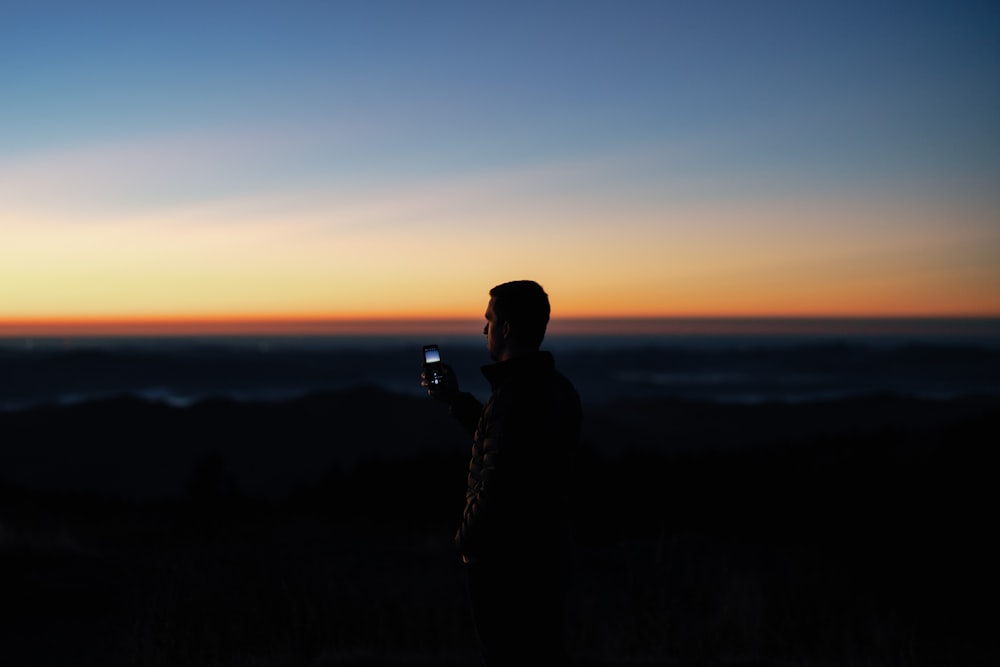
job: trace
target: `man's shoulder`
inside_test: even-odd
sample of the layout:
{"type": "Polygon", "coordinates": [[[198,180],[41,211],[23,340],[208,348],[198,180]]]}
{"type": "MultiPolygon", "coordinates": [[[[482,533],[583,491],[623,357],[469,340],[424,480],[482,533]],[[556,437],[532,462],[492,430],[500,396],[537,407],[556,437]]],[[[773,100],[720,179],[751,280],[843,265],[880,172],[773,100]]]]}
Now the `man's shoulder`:
{"type": "Polygon", "coordinates": [[[508,404],[512,402],[523,403],[540,407],[547,405],[551,405],[554,399],[561,403],[580,403],[580,398],[575,386],[569,378],[557,370],[551,369],[547,372],[529,376],[524,376],[515,381],[498,388],[494,395],[497,400],[508,404]]]}

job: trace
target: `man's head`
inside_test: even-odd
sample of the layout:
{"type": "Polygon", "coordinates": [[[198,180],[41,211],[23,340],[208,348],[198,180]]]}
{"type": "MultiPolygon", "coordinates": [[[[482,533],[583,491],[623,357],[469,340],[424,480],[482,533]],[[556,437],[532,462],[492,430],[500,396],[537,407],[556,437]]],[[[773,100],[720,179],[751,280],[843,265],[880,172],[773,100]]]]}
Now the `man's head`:
{"type": "Polygon", "coordinates": [[[491,298],[486,311],[487,324],[484,330],[490,355],[495,360],[501,360],[525,351],[533,351],[539,349],[545,334],[550,315],[550,307],[548,297],[542,287],[534,281],[521,280],[500,284],[491,289],[489,293],[491,298]]]}

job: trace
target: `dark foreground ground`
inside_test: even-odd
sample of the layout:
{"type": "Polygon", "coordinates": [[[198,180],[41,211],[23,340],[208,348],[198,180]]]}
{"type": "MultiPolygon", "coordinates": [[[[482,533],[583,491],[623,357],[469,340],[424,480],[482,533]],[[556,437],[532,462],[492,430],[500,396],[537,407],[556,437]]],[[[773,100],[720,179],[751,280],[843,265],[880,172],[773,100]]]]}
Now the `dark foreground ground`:
{"type": "MultiPolygon", "coordinates": [[[[461,501],[468,442],[441,414],[412,398],[361,390],[272,405],[213,403],[181,409],[126,399],[0,414],[4,466],[0,488],[0,663],[7,665],[260,665],[476,665],[476,656],[461,575],[451,544],[461,501]]],[[[827,404],[730,406],[664,400],[597,407],[588,413],[586,448],[577,473],[577,546],[568,630],[571,651],[581,665],[997,665],[995,510],[1000,401],[983,397],[940,401],[871,397],[827,404]]]]}

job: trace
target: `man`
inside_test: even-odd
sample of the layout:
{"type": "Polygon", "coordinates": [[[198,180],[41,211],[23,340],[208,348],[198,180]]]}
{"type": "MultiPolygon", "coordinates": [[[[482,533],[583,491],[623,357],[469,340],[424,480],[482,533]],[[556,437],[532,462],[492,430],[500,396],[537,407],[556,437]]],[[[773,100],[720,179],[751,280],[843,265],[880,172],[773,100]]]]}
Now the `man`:
{"type": "Polygon", "coordinates": [[[493,391],[485,406],[469,393],[462,392],[450,367],[445,366],[443,383],[433,386],[422,380],[430,396],[449,405],[453,415],[473,437],[465,507],[455,544],[466,568],[470,602],[484,662],[488,666],[524,664],[567,665],[564,628],[570,562],[570,488],[574,455],[579,442],[581,413],[580,399],[571,382],[556,370],[553,355],[540,349],[550,314],[549,298],[541,286],[532,281],[513,281],[490,289],[484,332],[492,363],[481,368],[493,391]]]}

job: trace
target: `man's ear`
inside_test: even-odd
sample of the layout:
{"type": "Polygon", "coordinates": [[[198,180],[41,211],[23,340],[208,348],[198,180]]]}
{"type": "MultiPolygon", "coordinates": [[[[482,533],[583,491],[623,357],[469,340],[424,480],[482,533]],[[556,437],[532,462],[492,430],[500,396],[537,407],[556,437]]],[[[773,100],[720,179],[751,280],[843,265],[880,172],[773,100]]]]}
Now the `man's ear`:
{"type": "Polygon", "coordinates": [[[503,321],[502,333],[504,339],[508,339],[510,337],[511,329],[510,321],[503,321]]]}

